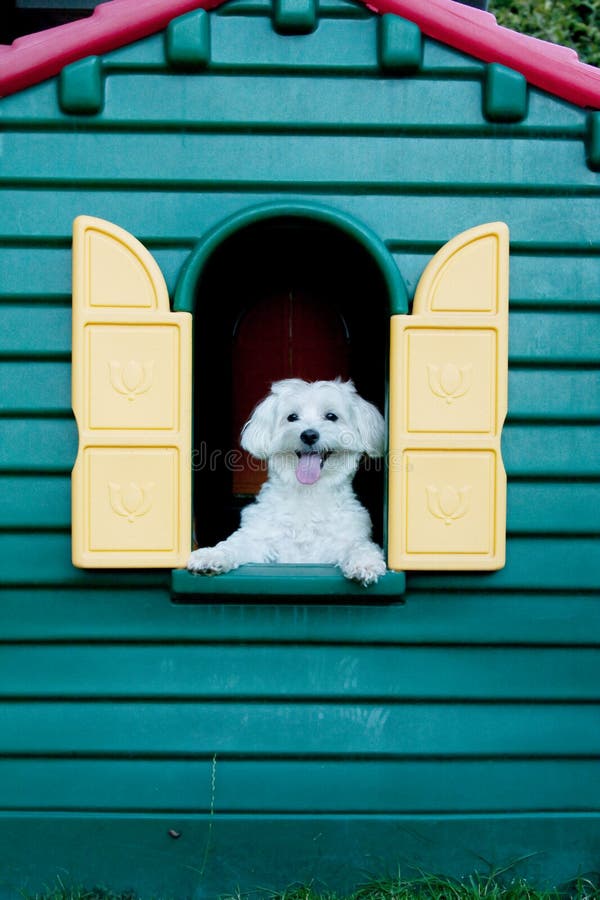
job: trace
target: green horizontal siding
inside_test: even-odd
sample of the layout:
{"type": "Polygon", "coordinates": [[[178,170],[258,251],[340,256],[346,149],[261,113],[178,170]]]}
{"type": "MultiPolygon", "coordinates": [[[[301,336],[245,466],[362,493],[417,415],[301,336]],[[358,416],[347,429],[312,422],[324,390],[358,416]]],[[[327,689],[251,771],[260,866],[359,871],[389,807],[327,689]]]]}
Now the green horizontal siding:
{"type": "Polygon", "coordinates": [[[0,356],[5,357],[42,358],[55,357],[70,358],[71,350],[71,309],[64,306],[11,305],[0,306],[0,356]]]}
{"type": "MultiPolygon", "coordinates": [[[[597,477],[600,473],[600,450],[594,429],[584,425],[526,425],[505,425],[502,442],[504,464],[510,477],[597,477]]],[[[77,452],[77,430],[74,420],[50,418],[0,418],[0,472],[34,472],[65,473],[71,471],[77,452]]]]}
{"type": "MultiPolygon", "coordinates": [[[[376,49],[376,24],[374,20],[334,21],[321,19],[318,29],[312,34],[289,38],[276,34],[268,18],[257,17],[241,19],[237,17],[211,16],[211,67],[250,68],[302,69],[322,71],[369,71],[373,74],[378,69],[376,49]]],[[[107,61],[109,66],[165,66],[164,48],[161,39],[151,39],[110,55],[107,61]]]]}
{"type": "MultiPolygon", "coordinates": [[[[530,313],[520,311],[512,313],[509,320],[509,362],[523,364],[583,364],[596,362],[600,335],[600,314],[592,312],[545,312],[541,310],[530,313]]],[[[71,309],[65,306],[49,306],[0,304],[0,357],[57,357],[70,358],[71,346],[71,309]]]]}
{"type": "Polygon", "coordinates": [[[558,370],[538,370],[528,367],[509,371],[508,385],[510,402],[508,421],[537,420],[570,420],[575,421],[584,419],[600,421],[600,371],[558,370]]]}
{"type": "Polygon", "coordinates": [[[4,136],[4,161],[0,175],[0,184],[80,184],[109,185],[114,189],[135,184],[140,186],[160,182],[165,186],[258,187],[299,190],[319,186],[330,188],[357,187],[357,172],[361,172],[360,184],[382,190],[451,186],[458,190],[471,187],[569,190],[598,187],[598,174],[581,165],[583,150],[581,141],[553,140],[551,155],[543,140],[513,139],[507,154],[503,141],[489,137],[444,137],[446,159],[440,167],[440,146],[436,137],[340,136],[207,134],[185,133],[111,133],[104,138],[95,132],[7,132],[4,136]],[[32,156],[38,160],[34,170],[31,166],[32,156]]]}
{"type": "MultiPolygon", "coordinates": [[[[463,760],[425,761],[304,761],[300,778],[297,762],[274,759],[266,761],[217,761],[218,797],[214,798],[220,812],[230,813],[259,811],[285,813],[372,813],[385,812],[443,813],[597,811],[600,807],[600,784],[595,760],[463,760]]],[[[207,812],[211,804],[212,761],[40,760],[4,760],[0,760],[0,782],[4,785],[2,807],[6,810],[73,810],[207,812]]]]}
{"type": "MultiPolygon", "coordinates": [[[[298,192],[298,198],[331,206],[356,218],[377,232],[398,256],[400,269],[421,272],[434,251],[460,230],[494,218],[508,222],[511,230],[511,300],[558,304],[572,302],[599,304],[596,287],[600,278],[600,232],[592,217],[598,201],[584,192],[570,196],[489,195],[484,184],[479,192],[465,194],[454,188],[450,195],[430,184],[425,192],[396,193],[392,196],[373,194],[356,178],[358,196],[329,190],[325,193],[298,192]],[[587,223],[585,231],[573,233],[573,217],[587,223]],[[552,252],[552,265],[546,264],[540,251],[552,252]]],[[[66,273],[60,291],[67,296],[70,292],[70,245],[73,219],[84,211],[105,218],[118,218],[121,225],[134,234],[171,268],[171,255],[178,256],[180,266],[199,237],[231,215],[269,199],[285,202],[290,197],[276,192],[266,195],[250,190],[229,191],[163,190],[145,194],[141,204],[139,191],[123,187],[117,194],[109,188],[62,189],[59,198],[51,185],[27,188],[11,187],[3,191],[6,208],[0,226],[0,234],[7,246],[2,246],[0,296],[6,295],[5,282],[26,297],[27,286],[15,266],[23,266],[23,258],[47,274],[46,288],[51,292],[56,291],[54,270],[66,273]],[[166,254],[163,245],[173,248],[166,254]]]]}
{"type": "MultiPolygon", "coordinates": [[[[595,418],[600,420],[600,372],[592,371],[545,369],[539,370],[528,368],[509,371],[509,406],[508,421],[537,420],[585,421],[595,418]]],[[[40,362],[35,360],[4,362],[0,361],[0,414],[21,415],[46,415],[69,416],[71,412],[71,371],[69,362],[59,361],[40,362]]],[[[600,326],[597,334],[600,340],[600,326]]]]}
{"type": "Polygon", "coordinates": [[[589,426],[560,426],[548,425],[536,426],[508,425],[503,429],[502,443],[502,453],[505,467],[509,476],[522,477],[542,476],[561,477],[598,477],[600,470],[600,450],[594,428],[589,426]]]}
{"type": "MultiPolygon", "coordinates": [[[[312,69],[321,72],[331,70],[344,71],[352,69],[378,75],[376,20],[340,23],[321,20],[316,33],[289,40],[274,33],[268,20],[250,20],[246,38],[246,22],[241,29],[238,21],[219,18],[214,24],[211,34],[214,40],[210,62],[216,67],[255,69],[264,67],[312,69]]],[[[478,61],[438,44],[427,42],[423,57],[423,71],[430,73],[438,71],[451,71],[458,75],[481,71],[481,65],[478,61]]]]}
{"type": "MultiPolygon", "coordinates": [[[[536,481],[512,481],[508,487],[507,529],[509,533],[534,534],[600,534],[600,483],[592,481],[536,481]],[[531,509],[543,510],[543,515],[532,517],[531,509]]],[[[68,529],[71,521],[70,494],[70,477],[63,475],[34,474],[30,475],[20,473],[12,475],[0,475],[0,529],[68,529]]]]}
{"type": "Polygon", "coordinates": [[[0,528],[45,529],[70,529],[71,519],[71,493],[70,478],[60,475],[28,475],[20,473],[16,475],[0,476],[0,528]]]}
{"type": "MultiPolygon", "coordinates": [[[[529,647],[552,645],[570,648],[576,660],[579,646],[600,645],[600,604],[596,595],[578,592],[456,592],[436,591],[405,594],[401,604],[286,604],[252,602],[179,605],[170,603],[167,588],[107,588],[99,578],[88,587],[0,589],[3,618],[3,639],[7,642],[61,643],[64,654],[70,652],[72,644],[116,644],[173,642],[177,644],[270,644],[293,650],[299,643],[361,646],[373,646],[375,659],[380,645],[506,645],[529,647]]],[[[26,652],[19,656],[24,671],[29,672],[26,652]]],[[[14,691],[20,679],[17,672],[12,681],[14,691]]]]}
{"type": "Polygon", "coordinates": [[[584,313],[571,314],[557,311],[548,313],[536,312],[530,314],[518,312],[509,317],[509,363],[553,362],[557,363],[596,364],[598,360],[598,340],[600,333],[600,315],[584,313]]]}
{"type": "MultiPolygon", "coordinates": [[[[88,205],[85,199],[74,202],[72,207],[56,225],[65,235],[61,240],[65,247],[50,247],[28,244],[18,249],[14,247],[0,247],[0,270],[4,273],[0,284],[0,303],[7,305],[16,300],[27,306],[34,299],[37,310],[42,302],[70,303],[71,255],[67,246],[73,220],[85,207],[91,209],[102,218],[111,216],[110,203],[94,194],[88,205]]],[[[515,251],[511,258],[511,309],[516,310],[521,307],[547,309],[570,306],[596,308],[600,305],[600,297],[596,287],[600,279],[600,256],[557,255],[551,269],[540,268],[536,257],[518,255],[515,251]]],[[[170,221],[163,221],[163,232],[159,234],[158,224],[152,228],[142,216],[139,225],[151,228],[154,237],[145,241],[163,272],[170,294],[174,294],[178,277],[198,236],[208,224],[198,221],[198,207],[206,203],[206,198],[196,206],[194,194],[186,203],[183,198],[172,201],[184,216],[189,210],[190,220],[176,241],[169,227],[170,221]],[[169,242],[182,245],[166,249],[161,244],[169,242]]],[[[421,275],[437,246],[433,245],[432,250],[415,253],[408,249],[396,249],[393,254],[411,295],[421,275]]],[[[409,214],[412,205],[399,198],[397,204],[409,214]]],[[[160,219],[163,213],[162,202],[156,205],[156,218],[160,219]]],[[[5,235],[11,230],[12,219],[4,222],[5,235]]],[[[38,196],[44,207],[49,198],[45,192],[38,196]]],[[[390,241],[397,248],[404,242],[394,239],[390,241]]],[[[23,202],[20,191],[15,200],[16,205],[23,202]]],[[[166,220],[172,216],[172,211],[164,210],[166,220]]],[[[325,198],[328,205],[338,201],[325,198]]],[[[479,218],[484,218],[486,211],[482,209],[479,218]]],[[[12,232],[6,240],[13,241],[12,232]]],[[[265,198],[253,198],[259,203],[265,198]]],[[[131,222],[139,217],[132,215],[131,222]]]]}
{"type": "Polygon", "coordinates": [[[49,415],[68,416],[71,411],[71,367],[69,362],[29,360],[4,362],[0,360],[0,415],[49,415]]]}
{"type": "MultiPolygon", "coordinates": [[[[573,307],[594,309],[600,306],[600,295],[596,286],[600,280],[600,257],[593,257],[561,255],[556,257],[551,268],[540,268],[537,258],[513,253],[511,259],[511,308],[513,312],[525,306],[530,312],[573,307]]],[[[71,258],[69,249],[60,248],[50,249],[37,246],[28,246],[18,250],[14,248],[0,248],[0,270],[4,273],[0,285],[0,302],[5,308],[15,301],[23,302],[22,315],[26,316],[32,300],[37,301],[31,313],[45,318],[51,315],[40,310],[41,302],[58,302],[65,307],[70,301],[71,258]]],[[[168,232],[150,241],[146,240],[164,275],[171,295],[173,295],[179,274],[190,253],[195,239],[184,234],[180,240],[189,244],[180,248],[162,249],[158,241],[173,241],[172,235],[168,232]]],[[[414,253],[396,250],[394,256],[411,295],[425,267],[431,258],[431,252],[414,253]]],[[[61,225],[66,233],[71,231],[73,219],[86,204],[82,201],[73,207],[73,216],[67,215],[61,225]]],[[[103,217],[111,214],[107,203],[99,207],[96,196],[89,205],[103,217]]],[[[592,337],[599,326],[598,319],[588,319],[592,327],[592,337]]],[[[16,334],[9,348],[19,340],[16,334]]],[[[181,207],[184,212],[188,208],[181,200],[181,207]]],[[[7,308],[1,315],[11,315],[7,308]]],[[[163,214],[161,206],[155,215],[163,214]]],[[[199,234],[202,225],[197,222],[197,226],[199,234]]],[[[16,321],[12,327],[18,328],[16,321]]]]}
{"type": "Polygon", "coordinates": [[[572,481],[565,483],[555,481],[543,482],[513,482],[508,484],[508,497],[507,526],[509,533],[534,533],[539,534],[566,533],[600,533],[600,481],[587,482],[572,481]],[[539,515],[531,515],[534,510],[539,510],[539,515]]]}
{"type": "MultiPolygon", "coordinates": [[[[504,213],[504,221],[510,220],[511,226],[510,287],[509,303],[512,315],[519,310],[524,309],[533,314],[547,309],[560,311],[575,307],[580,311],[597,308],[600,304],[600,295],[597,288],[600,278],[600,256],[561,251],[556,253],[546,246],[546,251],[554,256],[550,267],[540,263],[540,256],[531,254],[521,239],[516,247],[514,237],[523,238],[524,222],[517,223],[513,215],[506,215],[510,210],[497,208],[497,201],[493,200],[487,210],[482,206],[479,217],[481,221],[492,213],[504,213]]],[[[410,248],[402,249],[403,241],[392,240],[388,243],[395,248],[393,255],[405,281],[410,296],[414,294],[420,277],[431,258],[431,251],[422,248],[417,252],[411,252],[410,248]]],[[[442,214],[451,215],[450,205],[445,197],[436,197],[434,202],[439,200],[442,214]]],[[[526,246],[543,236],[540,231],[530,233],[526,246]]],[[[465,203],[470,207],[474,198],[464,198],[465,203]]],[[[421,207],[420,199],[412,198],[421,207]]],[[[472,216],[476,216],[476,210],[472,210],[472,216]]],[[[542,247],[544,240],[537,245],[542,247]]],[[[516,206],[520,202],[515,198],[516,206]]]]}
{"type": "MultiPolygon", "coordinates": [[[[70,315],[71,297],[71,273],[72,265],[70,245],[68,249],[43,247],[22,249],[9,248],[0,250],[0,267],[5,273],[0,286],[0,299],[4,298],[10,303],[16,300],[25,306],[33,304],[38,311],[42,303],[54,303],[67,307],[70,315]]],[[[164,250],[152,248],[152,253],[160,267],[166,281],[170,294],[174,293],[177,278],[182,267],[190,252],[190,247],[178,250],[164,250]]],[[[74,216],[65,223],[68,231],[72,231],[74,216]]],[[[80,203],[79,210],[78,215],[82,208],[80,203]]]]}
{"type": "MultiPolygon", "coordinates": [[[[321,16],[318,28],[313,34],[299,36],[282,36],[275,33],[267,17],[249,17],[242,19],[227,14],[231,9],[229,3],[224,15],[219,14],[211,16],[211,68],[243,69],[253,71],[267,68],[312,71],[316,73],[358,71],[377,75],[378,69],[376,43],[376,20],[371,17],[366,20],[359,15],[355,20],[341,21],[338,14],[335,21],[329,21],[321,16]]],[[[106,69],[119,68],[165,68],[164,43],[160,37],[153,37],[115,51],[106,58],[106,69]]],[[[482,63],[441,44],[427,41],[424,47],[422,70],[428,73],[450,73],[458,76],[482,71],[482,63]]],[[[319,4],[321,14],[324,8],[319,4]]]]}
{"type": "Polygon", "coordinates": [[[168,582],[166,573],[155,570],[115,570],[89,571],[74,568],[71,563],[71,541],[69,533],[31,532],[25,536],[21,532],[13,533],[0,533],[0,568],[3,585],[38,585],[51,584],[56,586],[85,585],[89,587],[95,584],[99,587],[117,584],[123,586],[131,585],[166,586],[168,582]],[[36,554],[35,566],[28,565],[27,560],[32,553],[36,554]]]}
{"type": "MultiPolygon", "coordinates": [[[[540,537],[513,537],[508,540],[506,568],[494,573],[412,574],[408,580],[409,590],[457,590],[469,592],[525,590],[544,591],[597,590],[600,577],[597,549],[597,537],[559,537],[549,533],[543,541],[540,537]]],[[[87,571],[73,568],[70,559],[70,537],[69,533],[29,532],[25,538],[22,532],[0,532],[0,562],[4,585],[23,586],[111,586],[168,585],[168,574],[149,570],[115,570],[87,571]],[[35,554],[35,566],[27,566],[25,554],[35,554]]],[[[216,595],[235,595],[238,574],[221,576],[214,586],[216,595]]],[[[353,599],[360,602],[360,593],[353,599]]],[[[579,528],[569,529],[577,534],[579,528]]]]}
{"type": "Polygon", "coordinates": [[[471,573],[439,574],[416,573],[410,577],[410,588],[422,590],[455,590],[484,589],[511,590],[517,588],[535,590],[582,590],[597,591],[600,583],[600,561],[597,551],[599,539],[563,539],[549,536],[543,539],[511,538],[507,546],[507,562],[505,568],[491,575],[475,575],[471,573]]]}
{"type": "MultiPolygon", "coordinates": [[[[183,126],[195,130],[214,129],[220,126],[230,129],[242,128],[246,123],[275,132],[293,129],[299,132],[330,130],[337,133],[362,131],[417,132],[463,132],[468,129],[484,130],[486,123],[481,110],[482,88],[479,78],[454,82],[441,79],[427,81],[427,90],[431,97],[431,105],[422,105],[423,84],[417,81],[384,81],[380,78],[348,77],[320,78],[323,90],[315,95],[312,89],[313,79],[307,75],[297,75],[275,80],[273,75],[215,75],[210,78],[199,76],[192,80],[186,75],[148,73],[142,78],[135,74],[107,76],[105,86],[107,97],[102,112],[93,119],[81,119],[82,130],[95,132],[127,126],[128,131],[162,130],[169,133],[183,126]],[[341,115],[336,116],[336,103],[341,115]]],[[[69,127],[73,118],[59,110],[55,85],[46,83],[28,91],[28,105],[10,96],[3,103],[0,119],[5,126],[24,127],[32,120],[32,109],[37,109],[37,125],[52,129],[69,127]]],[[[549,126],[544,100],[538,99],[521,132],[523,137],[552,134],[578,142],[585,140],[584,113],[565,107],[549,126]]]]}
{"type": "Polygon", "coordinates": [[[9,715],[2,715],[3,740],[2,753],[6,756],[40,757],[62,755],[85,756],[207,757],[214,754],[259,756],[316,757],[369,756],[375,758],[513,756],[553,757],[596,756],[600,753],[600,720],[598,705],[545,704],[536,706],[519,704],[471,704],[467,710],[459,703],[432,704],[424,701],[417,704],[361,703],[253,703],[235,702],[217,705],[202,703],[152,703],[136,702],[59,702],[11,704],[9,715]]]}
{"type": "MultiPolygon", "coordinates": [[[[455,84],[447,80],[430,81],[431,106],[422,104],[422,85],[417,82],[391,81],[383,87],[384,100],[383,104],[381,79],[347,78],[321,78],[318,95],[313,90],[314,78],[294,76],[276,79],[272,76],[224,75],[190,78],[186,75],[158,74],[149,73],[142,79],[137,75],[114,75],[106,78],[106,100],[101,114],[93,119],[94,128],[113,129],[126,125],[129,130],[156,128],[168,132],[185,127],[189,129],[259,127],[277,131],[293,129],[299,131],[330,129],[337,131],[385,129],[398,129],[398,122],[410,120],[414,127],[439,128],[444,126],[481,127],[484,123],[481,107],[481,85],[479,79],[455,84]],[[443,112],[440,117],[434,112],[439,104],[443,112]]],[[[50,85],[43,85],[47,97],[35,98],[37,106],[41,100],[48,110],[48,123],[65,124],[68,118],[57,110],[56,94],[50,85]]],[[[4,109],[3,118],[11,124],[30,121],[30,113],[17,104],[19,116],[10,117],[10,101],[4,109]]],[[[582,138],[583,118],[574,127],[574,136],[582,138]]]]}
{"type": "MultiPolygon", "coordinates": [[[[152,129],[168,132],[183,127],[199,130],[219,128],[262,127],[271,131],[294,131],[329,130],[336,132],[386,130],[441,132],[483,129],[486,124],[482,108],[482,87],[479,70],[459,81],[429,77],[427,83],[428,104],[422,104],[424,85],[420,80],[393,79],[383,82],[381,77],[320,76],[320,92],[313,92],[314,76],[308,74],[276,78],[267,71],[262,75],[236,74],[234,65],[224,74],[190,76],[183,74],[146,72],[143,78],[136,72],[107,75],[105,81],[106,99],[101,112],[91,120],[81,119],[81,124],[95,131],[126,127],[129,131],[152,129]]],[[[2,107],[0,122],[16,126],[29,124],[34,108],[38,125],[64,128],[72,119],[60,110],[54,85],[47,82],[29,92],[27,104],[9,97],[2,107]]],[[[548,125],[548,101],[537,95],[521,130],[526,134],[553,132],[580,142],[585,139],[585,113],[566,106],[560,107],[548,125]]],[[[289,42],[277,37],[284,53],[289,42]]],[[[285,68],[295,67],[288,55],[285,68]]],[[[347,64],[351,71],[358,67],[348,59],[347,64]]]]}
{"type": "Polygon", "coordinates": [[[40,646],[33,644],[4,646],[0,663],[0,696],[61,699],[176,698],[221,700],[270,698],[282,702],[293,699],[314,700],[373,699],[383,703],[403,700],[492,701],[600,701],[600,650],[580,648],[575,655],[569,648],[453,647],[378,647],[376,654],[369,647],[325,646],[179,646],[170,644],[154,646],[40,646]]]}
{"type": "Polygon", "coordinates": [[[74,420],[54,419],[0,418],[0,470],[18,472],[48,472],[53,473],[70,472],[75,462],[78,444],[77,428],[74,420]]]}

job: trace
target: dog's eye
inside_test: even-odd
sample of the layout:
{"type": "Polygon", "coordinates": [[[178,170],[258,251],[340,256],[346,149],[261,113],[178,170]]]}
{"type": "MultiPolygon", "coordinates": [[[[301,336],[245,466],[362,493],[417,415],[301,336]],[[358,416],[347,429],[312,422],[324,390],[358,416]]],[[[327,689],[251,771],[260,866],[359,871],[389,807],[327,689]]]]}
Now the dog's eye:
{"type": "Polygon", "coordinates": [[[287,416],[287,421],[289,422],[293,422],[298,421],[299,417],[296,413],[292,413],[287,416]]]}
{"type": "Polygon", "coordinates": [[[324,418],[329,421],[334,422],[338,420],[338,416],[334,413],[330,412],[326,414],[324,418]]]}

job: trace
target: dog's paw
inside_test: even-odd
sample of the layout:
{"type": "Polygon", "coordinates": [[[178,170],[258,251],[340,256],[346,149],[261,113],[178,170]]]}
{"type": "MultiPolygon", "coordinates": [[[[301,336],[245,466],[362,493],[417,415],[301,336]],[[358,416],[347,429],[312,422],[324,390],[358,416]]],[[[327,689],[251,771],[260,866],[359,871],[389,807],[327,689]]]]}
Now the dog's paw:
{"type": "Polygon", "coordinates": [[[207,548],[201,548],[192,552],[187,563],[187,569],[192,572],[210,575],[223,574],[235,568],[235,563],[227,553],[222,549],[215,547],[209,547],[207,548]]]}
{"type": "Polygon", "coordinates": [[[370,557],[372,558],[355,559],[349,560],[341,567],[343,575],[348,579],[355,581],[366,587],[377,582],[378,579],[385,574],[386,570],[385,561],[379,557],[370,557]]]}

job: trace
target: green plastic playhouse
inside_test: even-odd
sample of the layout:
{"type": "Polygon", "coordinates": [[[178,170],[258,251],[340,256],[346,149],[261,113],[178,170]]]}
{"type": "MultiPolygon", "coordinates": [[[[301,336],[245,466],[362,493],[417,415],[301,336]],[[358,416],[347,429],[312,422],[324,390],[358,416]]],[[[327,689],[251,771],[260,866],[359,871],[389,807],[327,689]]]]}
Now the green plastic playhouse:
{"type": "MultiPolygon", "coordinates": [[[[450,1],[231,0],[212,9],[197,0],[111,0],[86,18],[0,48],[0,529],[0,692],[0,896],[13,897],[55,882],[100,884],[150,897],[212,898],[227,891],[318,880],[343,891],[370,874],[422,870],[458,875],[521,861],[513,871],[545,885],[598,870],[600,641],[599,471],[600,73],[568,51],[499,28],[491,14],[450,1]],[[288,366],[292,350],[307,369],[337,365],[383,410],[388,398],[389,316],[407,312],[424,269],[444,244],[483,222],[505,222],[510,230],[509,394],[501,451],[508,477],[506,566],[495,571],[417,571],[390,573],[373,592],[348,585],[332,571],[245,571],[200,582],[179,568],[75,568],[71,561],[71,473],[79,447],[71,405],[71,238],[74,220],[81,214],[114,223],[144,244],[163,273],[172,309],[193,313],[192,495],[197,539],[208,542],[228,533],[253,485],[248,471],[227,465],[235,429],[272,359],[288,366]],[[258,354],[252,335],[267,328],[272,343],[258,354]]],[[[385,540],[386,471],[360,473],[378,539],[385,540]]]]}

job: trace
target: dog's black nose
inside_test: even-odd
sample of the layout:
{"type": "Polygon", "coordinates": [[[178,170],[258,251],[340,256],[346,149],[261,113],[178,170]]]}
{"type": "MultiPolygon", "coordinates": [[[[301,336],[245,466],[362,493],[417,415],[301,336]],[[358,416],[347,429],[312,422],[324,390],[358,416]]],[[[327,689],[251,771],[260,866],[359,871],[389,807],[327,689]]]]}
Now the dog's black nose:
{"type": "Polygon", "coordinates": [[[309,446],[314,445],[318,441],[320,436],[319,432],[313,429],[305,429],[300,435],[302,442],[309,446]]]}

